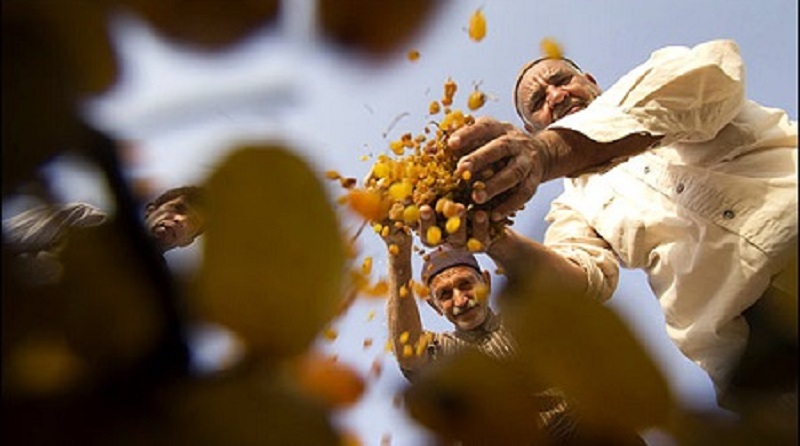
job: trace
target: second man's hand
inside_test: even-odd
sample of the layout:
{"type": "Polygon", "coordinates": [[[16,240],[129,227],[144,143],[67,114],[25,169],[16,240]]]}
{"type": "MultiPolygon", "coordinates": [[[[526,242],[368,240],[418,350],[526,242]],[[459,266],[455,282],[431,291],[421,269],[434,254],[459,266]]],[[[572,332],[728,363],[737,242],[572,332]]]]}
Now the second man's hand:
{"type": "Polygon", "coordinates": [[[475,203],[484,204],[507,191],[502,200],[491,207],[491,221],[499,221],[519,210],[531,199],[545,175],[546,151],[541,149],[542,142],[510,124],[487,117],[481,117],[473,124],[459,129],[448,140],[448,147],[452,152],[460,157],[455,174],[459,177],[468,170],[472,175],[479,175],[489,170],[489,176],[484,182],[486,187],[472,192],[472,198],[475,203]]]}

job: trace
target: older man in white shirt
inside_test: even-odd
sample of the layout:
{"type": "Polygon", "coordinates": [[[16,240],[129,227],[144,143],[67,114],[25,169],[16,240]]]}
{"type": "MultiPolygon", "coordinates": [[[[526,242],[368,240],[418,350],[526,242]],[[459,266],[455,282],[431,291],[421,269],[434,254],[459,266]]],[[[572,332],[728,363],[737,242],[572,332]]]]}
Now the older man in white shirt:
{"type": "MultiPolygon", "coordinates": [[[[743,64],[735,42],[720,39],[691,47],[669,47],[654,52],[648,61],[628,73],[603,93],[592,77],[567,59],[539,59],[524,66],[515,87],[515,106],[530,134],[486,117],[452,135],[448,145],[462,154],[458,170],[480,171],[503,159],[507,164],[472,197],[476,203],[494,202],[490,219],[500,220],[526,203],[541,182],[566,175],[565,192],[554,201],[547,217],[550,224],[543,246],[531,241],[534,248],[560,257],[558,269],[572,267],[571,278],[580,277],[589,296],[601,300],[609,299],[617,286],[619,266],[644,269],[664,312],[668,335],[688,358],[700,365],[711,377],[721,403],[736,409],[740,398],[765,389],[787,395],[796,411],[796,358],[779,363],[757,364],[752,370],[769,368],[792,369],[793,378],[785,387],[774,376],[753,378],[740,366],[754,320],[745,320],[762,296],[774,296],[779,308],[797,308],[797,129],[784,111],[762,106],[745,98],[743,64]]],[[[759,345],[796,355],[796,315],[788,331],[774,330],[778,337],[759,345]]],[[[485,232],[478,222],[489,219],[472,219],[474,232],[485,232]]]]}

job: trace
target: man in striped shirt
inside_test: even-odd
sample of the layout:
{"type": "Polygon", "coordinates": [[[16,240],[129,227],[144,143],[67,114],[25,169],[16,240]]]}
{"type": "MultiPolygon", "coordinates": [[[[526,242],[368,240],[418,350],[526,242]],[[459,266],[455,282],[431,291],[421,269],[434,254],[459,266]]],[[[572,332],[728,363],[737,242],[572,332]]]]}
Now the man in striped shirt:
{"type": "MultiPolygon", "coordinates": [[[[505,326],[500,316],[494,313],[488,305],[488,299],[491,289],[491,277],[488,271],[482,270],[475,257],[469,251],[441,246],[428,254],[421,274],[424,287],[412,286],[412,236],[403,230],[392,227],[393,231],[384,238],[388,248],[395,244],[397,250],[390,249],[389,266],[390,295],[387,304],[387,313],[390,339],[403,375],[413,383],[423,369],[439,359],[453,355],[464,349],[474,349],[497,361],[509,361],[516,355],[517,343],[505,326]],[[430,292],[426,300],[436,312],[454,325],[454,331],[436,333],[424,330],[413,292],[414,288],[430,292]]],[[[589,432],[578,425],[569,403],[560,390],[553,388],[545,388],[531,394],[539,411],[534,421],[554,445],[601,444],[645,444],[636,434],[610,438],[589,432]]]]}

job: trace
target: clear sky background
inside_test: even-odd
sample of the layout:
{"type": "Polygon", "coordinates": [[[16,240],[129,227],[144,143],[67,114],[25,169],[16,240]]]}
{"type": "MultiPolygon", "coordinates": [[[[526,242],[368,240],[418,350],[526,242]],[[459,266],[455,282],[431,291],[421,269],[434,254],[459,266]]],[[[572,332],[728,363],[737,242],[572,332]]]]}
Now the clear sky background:
{"type": "MultiPolygon", "coordinates": [[[[139,152],[130,178],[150,179],[159,189],[203,181],[220,158],[238,142],[253,140],[279,141],[308,160],[320,172],[331,169],[362,179],[372,163],[359,157],[388,151],[388,141],[406,132],[420,133],[426,120],[428,102],[440,97],[444,80],[450,76],[460,85],[454,106],[465,109],[466,94],[476,85],[494,97],[477,115],[489,115],[518,124],[510,99],[516,73],[525,62],[540,55],[539,42],[549,36],[561,43],[567,55],[593,75],[604,89],[659,48],[668,45],[693,45],[716,38],[732,38],[739,44],[746,67],[748,97],[762,104],[786,109],[792,119],[797,119],[797,8],[797,0],[555,0],[461,0],[444,2],[416,39],[380,65],[335,51],[314,33],[312,0],[286,0],[280,24],[263,30],[227,52],[211,54],[165,42],[136,18],[122,16],[115,23],[115,35],[124,65],[120,84],[108,94],[87,103],[86,113],[96,124],[121,138],[135,141],[139,152]],[[468,18],[478,8],[483,8],[489,31],[482,43],[471,42],[466,33],[468,18]],[[404,55],[410,48],[419,50],[422,58],[412,63],[404,55]]],[[[374,360],[383,365],[379,378],[368,378],[368,389],[361,403],[337,415],[337,421],[359,435],[364,445],[377,445],[388,435],[393,446],[422,445],[428,437],[392,401],[405,384],[392,356],[384,352],[386,329],[383,300],[359,301],[335,324],[340,336],[332,342],[320,341],[320,348],[338,355],[367,376],[374,360]],[[370,348],[363,347],[365,338],[373,341],[370,348]]],[[[666,338],[659,308],[640,271],[624,271],[611,305],[631,326],[651,352],[683,404],[712,409],[715,403],[709,381],[697,367],[683,358],[666,338]]],[[[52,169],[52,177],[64,199],[85,201],[105,208],[111,206],[90,169],[66,159],[52,169]]],[[[525,210],[516,217],[515,229],[540,241],[546,226],[543,220],[551,199],[561,191],[560,180],[544,184],[525,210]]],[[[385,274],[385,247],[376,235],[366,230],[360,239],[360,257],[375,257],[374,278],[385,274]]],[[[198,260],[199,246],[170,253],[169,260],[178,272],[189,272],[198,260]]],[[[422,307],[423,324],[434,331],[450,328],[430,310],[422,307]]],[[[355,232],[356,222],[343,215],[343,229],[355,232]]],[[[654,434],[647,439],[653,445],[665,440],[654,434]]],[[[342,191],[332,185],[331,196],[335,198],[342,191]]],[[[494,267],[482,257],[481,264],[493,271],[494,267]]],[[[4,218],[12,211],[4,204],[4,218]]]]}

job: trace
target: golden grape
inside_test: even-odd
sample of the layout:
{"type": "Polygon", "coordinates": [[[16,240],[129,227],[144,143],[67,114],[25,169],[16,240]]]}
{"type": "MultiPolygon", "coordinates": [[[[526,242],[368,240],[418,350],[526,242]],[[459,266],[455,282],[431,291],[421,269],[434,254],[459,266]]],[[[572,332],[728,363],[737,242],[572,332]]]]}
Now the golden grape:
{"type": "Polygon", "coordinates": [[[482,107],[485,103],[486,99],[486,95],[481,91],[476,89],[476,90],[472,92],[468,98],[468,108],[473,111],[478,109],[482,107]]]}
{"type": "Polygon", "coordinates": [[[553,39],[548,37],[541,39],[540,46],[541,50],[544,56],[549,58],[558,59],[563,59],[563,50],[560,44],[553,39]]]}
{"type": "Polygon", "coordinates": [[[471,16],[469,20],[469,28],[468,30],[469,36],[472,40],[477,42],[482,40],[486,36],[487,30],[487,26],[485,17],[481,9],[477,9],[471,16]]]}

